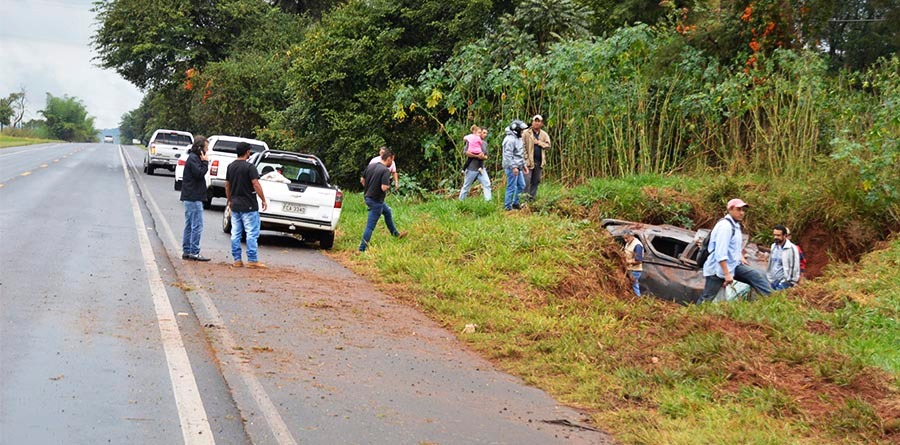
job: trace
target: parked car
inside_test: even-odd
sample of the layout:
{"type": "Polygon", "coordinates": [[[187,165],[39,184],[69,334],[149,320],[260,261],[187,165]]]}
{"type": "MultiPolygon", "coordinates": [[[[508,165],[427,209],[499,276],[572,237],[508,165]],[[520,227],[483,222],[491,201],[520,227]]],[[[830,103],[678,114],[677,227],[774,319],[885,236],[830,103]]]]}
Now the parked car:
{"type": "MultiPolygon", "coordinates": [[[[182,189],[182,186],[184,170],[190,149],[192,145],[187,145],[182,151],[178,157],[176,165],[174,172],[175,176],[174,186],[174,190],[179,191],[182,189]]],[[[209,187],[209,183],[207,180],[207,188],[209,187]]]]}
{"type": "Polygon", "coordinates": [[[213,199],[218,197],[222,198],[226,197],[224,188],[227,169],[228,165],[237,158],[236,151],[236,147],[239,142],[246,142],[251,145],[251,153],[257,153],[265,151],[269,149],[268,145],[263,141],[232,136],[216,135],[208,138],[209,148],[207,154],[209,161],[209,169],[207,173],[207,199],[203,202],[204,208],[210,208],[213,199]]]}
{"type": "MultiPolygon", "coordinates": [[[[702,272],[702,264],[696,264],[702,241],[709,236],[710,229],[699,229],[697,232],[669,225],[652,225],[613,219],[603,219],[600,224],[624,247],[624,231],[629,228],[644,246],[643,274],[640,281],[642,294],[647,291],[657,297],[678,302],[684,304],[696,302],[702,294],[705,281],[702,272]]],[[[743,234],[745,256],[753,267],[765,272],[767,265],[767,257],[761,252],[756,244],[748,243],[749,235],[743,234]]],[[[737,282],[735,293],[742,294],[749,291],[749,286],[737,282]]]]}
{"type": "Polygon", "coordinates": [[[114,141],[113,137],[109,135],[105,136],[104,135],[103,142],[106,143],[113,143],[114,141]]]}
{"type": "MultiPolygon", "coordinates": [[[[261,176],[259,183],[268,202],[268,210],[260,212],[261,229],[298,234],[306,241],[318,241],[322,249],[331,249],[334,243],[335,230],[341,214],[343,194],[337,186],[332,184],[329,174],[320,159],[312,155],[276,150],[268,150],[252,155],[249,161],[256,166],[261,176]]],[[[227,233],[231,232],[231,213],[227,206],[223,214],[223,231],[227,233]]]]}
{"type": "Polygon", "coordinates": [[[190,132],[161,129],[157,129],[149,140],[147,153],[144,162],[144,172],[152,176],[156,168],[165,168],[171,171],[175,170],[177,160],[182,154],[185,148],[193,143],[193,136],[190,132]]]}

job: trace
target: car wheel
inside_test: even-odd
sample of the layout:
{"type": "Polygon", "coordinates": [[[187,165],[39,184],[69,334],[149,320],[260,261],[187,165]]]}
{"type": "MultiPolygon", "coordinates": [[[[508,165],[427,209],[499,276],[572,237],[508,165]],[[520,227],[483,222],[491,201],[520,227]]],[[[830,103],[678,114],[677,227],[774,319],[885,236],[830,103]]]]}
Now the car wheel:
{"type": "Polygon", "coordinates": [[[153,165],[148,165],[147,168],[147,174],[149,175],[153,175],[155,170],[155,167],[151,166],[153,165]]]}
{"type": "Polygon", "coordinates": [[[223,232],[227,233],[231,233],[232,226],[231,219],[231,213],[230,208],[226,207],[225,211],[223,213],[223,225],[222,223],[223,232]]]}
{"type": "Polygon", "coordinates": [[[334,244],[334,240],[335,236],[334,232],[325,232],[319,235],[320,248],[328,250],[332,248],[334,244]]]}
{"type": "Polygon", "coordinates": [[[177,179],[174,183],[174,190],[179,191],[182,189],[182,181],[177,181],[177,179]]]}
{"type": "Polygon", "coordinates": [[[148,162],[146,158],[145,158],[143,166],[143,172],[146,174],[148,171],[148,162]]]}

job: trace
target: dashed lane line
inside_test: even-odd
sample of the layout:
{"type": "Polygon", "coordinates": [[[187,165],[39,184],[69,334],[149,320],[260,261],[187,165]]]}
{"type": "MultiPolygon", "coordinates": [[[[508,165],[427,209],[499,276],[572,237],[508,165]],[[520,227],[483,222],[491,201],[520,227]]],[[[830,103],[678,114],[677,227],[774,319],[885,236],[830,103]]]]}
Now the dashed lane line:
{"type": "Polygon", "coordinates": [[[31,173],[31,171],[27,171],[22,173],[19,175],[23,177],[30,175],[31,173]]]}
{"type": "MultiPolygon", "coordinates": [[[[242,381],[266,422],[276,443],[280,445],[297,445],[296,441],[277,409],[260,382],[251,366],[242,360],[233,362],[242,381]]],[[[205,291],[200,279],[188,268],[179,269],[179,274],[183,273],[187,275],[187,284],[193,288],[192,292],[198,297],[200,305],[204,311],[205,320],[200,320],[203,325],[212,325],[216,327],[209,330],[212,336],[216,338],[225,351],[237,351],[240,347],[226,327],[224,320],[209,294],[205,291]]],[[[142,196],[150,206],[151,213],[159,216],[156,220],[163,230],[165,244],[172,246],[182,246],[177,240],[172,229],[157,203],[150,193],[144,192],[142,196]]],[[[145,183],[139,175],[135,175],[141,189],[146,190],[145,183]]],[[[132,159],[128,155],[129,167],[136,172],[138,167],[131,165],[132,159]]],[[[265,440],[253,440],[258,443],[269,442],[265,440]]],[[[225,376],[227,382],[233,387],[233,383],[225,376]]],[[[247,408],[239,406],[242,411],[247,408]]]]}
{"type": "Polygon", "coordinates": [[[183,341],[166,289],[154,257],[149,237],[144,229],[146,227],[132,184],[131,176],[121,149],[119,153],[121,160],[141,251],[162,340],[185,445],[200,445],[215,444],[215,441],[183,341]]]}

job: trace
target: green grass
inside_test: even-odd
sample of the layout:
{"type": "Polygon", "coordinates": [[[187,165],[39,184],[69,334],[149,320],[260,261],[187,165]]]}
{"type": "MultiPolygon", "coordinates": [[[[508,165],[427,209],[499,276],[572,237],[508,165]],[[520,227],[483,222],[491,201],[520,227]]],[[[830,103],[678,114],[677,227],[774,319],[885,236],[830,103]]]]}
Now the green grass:
{"type": "MultiPolygon", "coordinates": [[[[368,253],[356,254],[367,214],[360,195],[345,194],[344,209],[334,255],[396,296],[417,305],[497,365],[570,404],[591,409],[598,424],[626,443],[670,443],[674,444],[889,443],[898,437],[884,407],[898,397],[900,328],[897,311],[900,304],[900,239],[895,239],[857,264],[836,267],[825,277],[801,289],[750,302],[684,307],[650,298],[635,299],[622,289],[615,248],[597,227],[596,219],[625,213],[626,218],[640,220],[655,215],[693,215],[656,209],[644,202],[670,203],[673,196],[687,196],[706,181],[683,178],[638,177],[623,181],[596,181],[570,191],[548,184],[531,212],[504,213],[498,201],[436,199],[419,203],[388,197],[399,230],[410,230],[408,239],[392,239],[380,221],[368,253]],[[812,293],[845,302],[830,309],[810,302],[812,293]],[[474,334],[459,333],[468,322],[479,325],[474,334]]],[[[736,181],[714,177],[712,192],[731,197],[730,184],[753,185],[753,178],[736,181]]]]}
{"type": "Polygon", "coordinates": [[[30,138],[10,136],[5,134],[0,133],[0,148],[4,148],[11,147],[38,144],[54,142],[61,142],[56,140],[44,139],[30,138]]]}

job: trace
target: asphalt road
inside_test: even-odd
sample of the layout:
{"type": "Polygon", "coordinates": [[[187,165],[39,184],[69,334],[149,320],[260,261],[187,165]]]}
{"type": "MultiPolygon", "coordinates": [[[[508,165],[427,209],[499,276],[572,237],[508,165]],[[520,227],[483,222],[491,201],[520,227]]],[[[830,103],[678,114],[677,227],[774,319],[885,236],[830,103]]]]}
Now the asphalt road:
{"type": "Polygon", "coordinates": [[[418,311],[383,294],[311,246],[280,234],[264,233],[260,240],[260,259],[273,268],[262,272],[230,268],[229,236],[221,231],[222,199],[206,212],[201,252],[214,260],[209,263],[184,262],[179,258],[183,212],[170,172],[149,176],[140,172],[143,150],[109,144],[50,144],[0,149],[0,443],[235,443],[493,444],[612,443],[606,434],[547,421],[563,421],[586,426],[583,413],[561,406],[545,394],[496,369],[418,311]]]}

